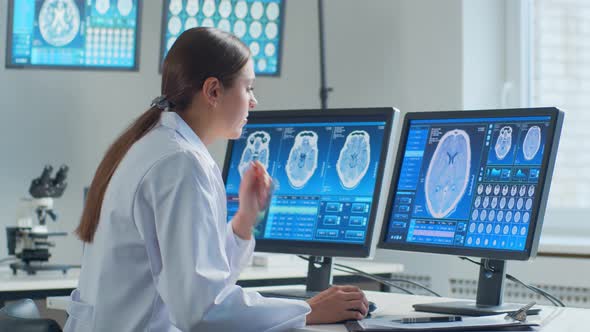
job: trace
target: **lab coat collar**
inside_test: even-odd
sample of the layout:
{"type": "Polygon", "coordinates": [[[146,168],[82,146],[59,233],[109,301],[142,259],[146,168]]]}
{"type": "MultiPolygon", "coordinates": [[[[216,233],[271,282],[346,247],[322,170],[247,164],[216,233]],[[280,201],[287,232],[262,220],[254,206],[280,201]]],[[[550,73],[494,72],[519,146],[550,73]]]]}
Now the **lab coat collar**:
{"type": "Polygon", "coordinates": [[[163,126],[170,128],[176,131],[182,137],[196,150],[200,151],[204,151],[206,156],[208,160],[211,164],[216,165],[216,164],[205,145],[202,141],[187,123],[175,112],[168,111],[164,111],[161,115],[160,122],[163,126]]]}

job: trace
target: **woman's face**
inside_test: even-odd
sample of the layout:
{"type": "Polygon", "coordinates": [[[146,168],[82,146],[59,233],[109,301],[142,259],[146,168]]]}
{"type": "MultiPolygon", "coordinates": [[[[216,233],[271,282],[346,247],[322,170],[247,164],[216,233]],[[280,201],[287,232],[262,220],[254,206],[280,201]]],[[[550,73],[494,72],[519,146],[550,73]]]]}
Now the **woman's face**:
{"type": "Polygon", "coordinates": [[[227,139],[238,139],[241,135],[243,126],[247,123],[247,118],[249,111],[257,105],[257,101],[254,96],[253,87],[255,76],[252,58],[242,68],[232,87],[224,89],[223,96],[219,104],[220,125],[221,135],[227,139]]]}

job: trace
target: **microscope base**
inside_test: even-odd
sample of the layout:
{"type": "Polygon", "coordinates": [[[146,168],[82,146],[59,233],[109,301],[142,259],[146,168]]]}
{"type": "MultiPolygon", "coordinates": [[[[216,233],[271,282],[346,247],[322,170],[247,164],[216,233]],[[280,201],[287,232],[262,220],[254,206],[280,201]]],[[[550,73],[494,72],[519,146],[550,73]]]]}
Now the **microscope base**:
{"type": "Polygon", "coordinates": [[[59,265],[55,264],[37,265],[33,265],[25,263],[20,262],[18,263],[14,263],[10,264],[10,268],[12,269],[13,275],[16,275],[18,270],[24,271],[29,275],[35,275],[37,271],[57,271],[61,270],[65,275],[69,269],[74,268],[80,268],[80,265],[59,265]]]}

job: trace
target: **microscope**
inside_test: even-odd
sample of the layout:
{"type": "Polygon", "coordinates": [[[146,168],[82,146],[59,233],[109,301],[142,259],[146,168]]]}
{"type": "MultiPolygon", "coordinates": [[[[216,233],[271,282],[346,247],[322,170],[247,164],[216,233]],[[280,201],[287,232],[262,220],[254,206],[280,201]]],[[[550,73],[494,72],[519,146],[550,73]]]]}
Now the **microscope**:
{"type": "Polygon", "coordinates": [[[40,177],[33,180],[30,185],[29,192],[32,197],[30,201],[30,207],[32,212],[36,218],[37,224],[33,225],[32,218],[21,220],[17,227],[6,227],[7,236],[8,254],[21,261],[9,265],[15,275],[19,269],[30,275],[36,274],[37,271],[48,270],[60,270],[65,274],[67,270],[79,266],[69,265],[58,265],[42,264],[48,261],[51,256],[49,248],[56,245],[47,238],[54,236],[66,236],[67,232],[49,232],[46,222],[48,216],[54,223],[57,219],[57,215],[53,208],[53,199],[61,197],[67,186],[66,180],[68,169],[67,165],[62,165],[56,173],[54,178],[50,177],[54,168],[48,164],[44,168],[40,177]]]}

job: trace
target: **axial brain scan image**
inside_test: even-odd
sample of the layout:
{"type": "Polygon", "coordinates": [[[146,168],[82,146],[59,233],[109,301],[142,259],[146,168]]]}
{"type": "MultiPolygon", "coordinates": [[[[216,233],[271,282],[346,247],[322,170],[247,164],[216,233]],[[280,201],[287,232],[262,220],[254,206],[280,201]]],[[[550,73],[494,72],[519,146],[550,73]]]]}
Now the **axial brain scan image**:
{"type": "Polygon", "coordinates": [[[435,218],[443,218],[449,215],[454,210],[465,193],[470,173],[471,155],[470,139],[468,134],[463,130],[455,129],[449,131],[442,136],[435,150],[428,168],[425,180],[425,196],[428,209],[431,215],[435,218]]]}
{"type": "Polygon", "coordinates": [[[268,132],[262,131],[256,131],[248,136],[246,143],[246,146],[243,151],[238,168],[241,178],[249,167],[250,163],[257,160],[263,164],[266,170],[268,168],[269,162],[269,143],[271,138],[268,132]]]}
{"type": "Polygon", "coordinates": [[[132,0],[118,0],[117,5],[118,10],[122,16],[126,16],[130,14],[133,8],[133,5],[132,0]]]}
{"type": "Polygon", "coordinates": [[[182,1],[180,0],[171,0],[169,6],[169,10],[174,16],[179,15],[183,8],[182,5],[182,1]]]}
{"type": "Polygon", "coordinates": [[[496,155],[499,160],[503,160],[507,155],[511,149],[512,143],[512,129],[509,125],[501,128],[494,148],[496,155]]]}
{"type": "Polygon", "coordinates": [[[80,27],[80,12],[73,0],[46,0],[41,7],[39,15],[39,27],[41,35],[46,42],[54,46],[59,47],[69,44],[76,36],[80,27]]]}
{"type": "Polygon", "coordinates": [[[336,165],[337,173],[344,188],[349,189],[355,188],[366,174],[370,163],[370,136],[366,131],[358,130],[350,133],[347,137],[344,145],[340,152],[336,165]]]}
{"type": "Polygon", "coordinates": [[[529,161],[533,159],[539,151],[541,143],[541,130],[539,126],[531,126],[527,132],[523,142],[523,153],[525,160],[529,161]]]}
{"type": "Polygon", "coordinates": [[[318,159],[318,135],[312,131],[301,131],[295,138],[294,144],[290,151],[286,166],[286,173],[290,184],[294,189],[299,189],[305,186],[305,185],[313,175],[317,167],[318,159]]]}
{"type": "Polygon", "coordinates": [[[109,2],[111,1],[107,0],[97,0],[95,4],[95,7],[98,13],[99,12],[101,14],[105,14],[108,10],[110,6],[109,2]]]}

